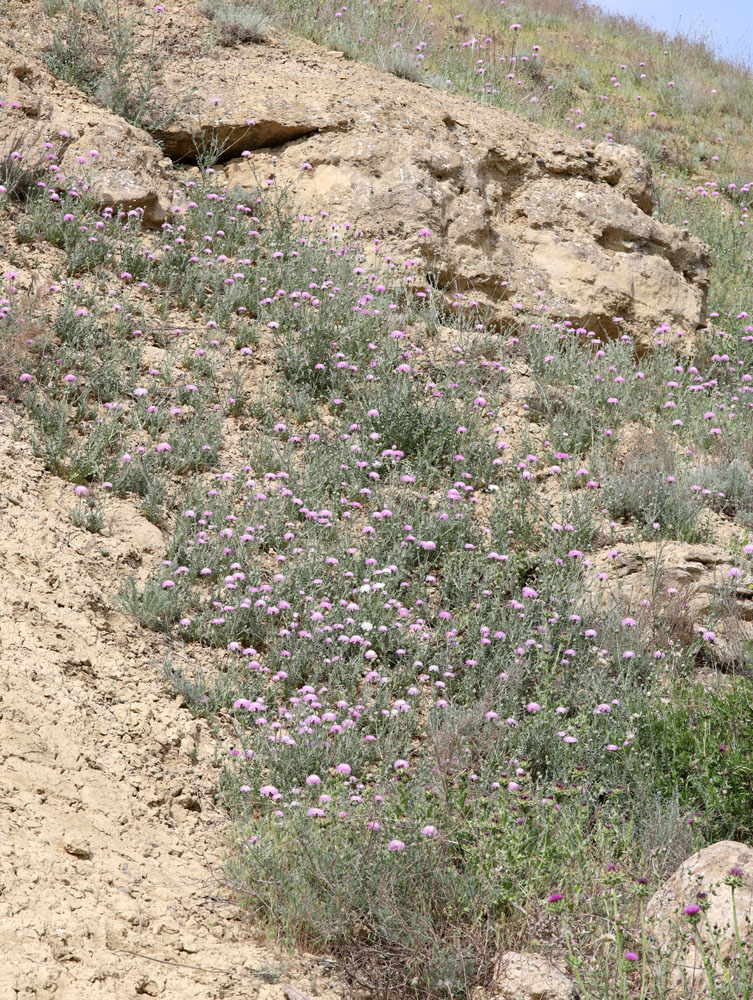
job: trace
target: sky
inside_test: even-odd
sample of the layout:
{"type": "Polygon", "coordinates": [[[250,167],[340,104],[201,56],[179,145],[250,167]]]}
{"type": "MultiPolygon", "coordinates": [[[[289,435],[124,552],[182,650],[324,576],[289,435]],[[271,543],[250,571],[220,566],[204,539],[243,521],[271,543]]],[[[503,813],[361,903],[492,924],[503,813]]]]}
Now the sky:
{"type": "Polygon", "coordinates": [[[693,37],[702,34],[713,48],[725,56],[738,58],[753,66],[753,0],[658,0],[595,0],[602,9],[611,13],[619,13],[634,17],[653,27],[673,33],[678,30],[693,37]]]}

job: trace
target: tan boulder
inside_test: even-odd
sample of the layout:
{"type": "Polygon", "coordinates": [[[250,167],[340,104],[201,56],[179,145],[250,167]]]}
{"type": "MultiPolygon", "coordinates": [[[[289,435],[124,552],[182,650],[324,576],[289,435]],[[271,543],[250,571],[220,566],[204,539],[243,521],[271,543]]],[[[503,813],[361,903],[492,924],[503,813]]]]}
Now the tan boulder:
{"type": "Polygon", "coordinates": [[[499,958],[496,965],[494,981],[489,995],[496,1000],[578,1000],[580,994],[573,980],[552,962],[542,956],[530,953],[518,952],[505,952],[499,958]]]}
{"type": "Polygon", "coordinates": [[[673,996],[682,997],[703,996],[707,991],[708,977],[704,970],[703,952],[713,964],[717,946],[722,965],[736,957],[738,945],[735,937],[731,887],[724,882],[733,872],[741,882],[734,890],[736,915],[740,939],[749,946],[753,943],[753,849],[743,843],[722,841],[702,849],[682,864],[649,901],[646,911],[647,925],[661,952],[672,967],[670,984],[673,996]],[[686,906],[701,904],[709,907],[693,918],[684,912],[686,906]]]}
{"type": "Polygon", "coordinates": [[[78,90],[59,81],[34,57],[20,54],[0,38],[0,100],[5,104],[0,123],[0,163],[13,152],[21,152],[26,166],[43,169],[42,177],[47,184],[58,188],[86,179],[101,206],[143,210],[146,225],[156,226],[165,220],[170,203],[169,176],[172,166],[150,135],[90,101],[78,90]],[[52,143],[60,170],[54,177],[47,168],[45,143],[52,143]]]}
{"type": "Polygon", "coordinates": [[[223,162],[226,182],[251,188],[257,181],[294,182],[294,197],[304,210],[327,212],[329,223],[349,223],[368,238],[377,238],[398,256],[414,260],[467,297],[490,304],[501,322],[546,306],[551,318],[615,332],[614,316],[650,331],[663,322],[691,331],[704,324],[709,253],[699,240],[651,218],[652,186],[650,162],[635,150],[606,143],[577,142],[499,108],[488,107],[345,60],[303,43],[293,52],[263,45],[217,50],[202,58],[177,56],[165,70],[165,99],[175,104],[189,78],[195,82],[196,98],[156,134],[172,157],[195,161],[198,152],[210,150],[223,162]]]}

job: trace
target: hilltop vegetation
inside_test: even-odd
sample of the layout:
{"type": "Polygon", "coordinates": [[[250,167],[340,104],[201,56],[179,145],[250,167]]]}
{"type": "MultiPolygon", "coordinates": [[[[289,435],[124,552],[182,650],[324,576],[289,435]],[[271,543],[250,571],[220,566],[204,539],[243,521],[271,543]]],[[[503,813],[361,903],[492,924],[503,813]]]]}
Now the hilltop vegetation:
{"type": "MultiPolygon", "coordinates": [[[[646,922],[646,901],[688,854],[715,841],[753,839],[753,693],[750,650],[753,559],[753,325],[750,301],[753,77],[692,40],[672,39],[566,0],[503,4],[385,3],[182,2],[169,11],[88,0],[46,0],[41,29],[55,32],[41,55],[52,72],[149,132],[165,124],[158,53],[167,31],[160,18],[190,16],[191,44],[233,46],[280,38],[294,53],[302,36],[401,76],[507,109],[581,137],[637,145],[655,165],[656,216],[707,241],[713,257],[707,328],[686,336],[668,328],[605,334],[525,314],[503,329],[469,295],[456,296],[352,230],[299,211],[293,190],[224,186],[220,144],[181,168],[172,213],[159,230],[146,228],[139,209],[101,208],[82,161],[80,183],[57,186],[54,143],[34,163],[12,151],[1,164],[0,209],[8,248],[0,310],[5,403],[51,473],[70,481],[72,523],[106,535],[111,496],[131,498],[167,538],[167,555],[144,582],[113,580],[121,607],[147,628],[167,635],[202,668],[159,662],[172,688],[214,727],[222,762],[218,795],[236,823],[227,874],[244,908],[284,941],[333,954],[353,986],[377,997],[464,997],[491,983],[498,954],[517,949],[556,956],[593,1000],[665,997],[697,932],[693,914],[677,910],[675,949],[659,946],[646,922]],[[30,248],[44,281],[28,282],[30,248]]],[[[710,995],[722,1000],[750,997],[751,940],[743,928],[720,966],[703,960],[710,995]]]]}

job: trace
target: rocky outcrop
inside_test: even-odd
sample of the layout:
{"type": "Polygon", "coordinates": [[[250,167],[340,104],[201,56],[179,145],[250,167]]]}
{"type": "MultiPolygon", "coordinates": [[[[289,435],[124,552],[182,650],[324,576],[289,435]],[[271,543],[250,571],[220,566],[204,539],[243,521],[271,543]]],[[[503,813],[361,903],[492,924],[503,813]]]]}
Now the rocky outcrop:
{"type": "Polygon", "coordinates": [[[738,944],[735,938],[731,881],[735,883],[734,888],[737,925],[743,943],[749,947],[753,940],[753,849],[741,843],[730,841],[723,841],[708,846],[685,861],[650,900],[646,909],[647,927],[673,968],[671,979],[672,996],[680,997],[703,996],[707,993],[708,977],[704,969],[703,953],[714,966],[719,959],[723,964],[737,953],[738,944]]]}
{"type": "Polygon", "coordinates": [[[456,293],[490,306],[500,323],[543,310],[550,318],[612,333],[621,328],[616,318],[649,332],[663,322],[690,332],[705,323],[708,253],[698,239],[651,218],[652,188],[650,164],[638,151],[605,143],[574,142],[501,109],[484,106],[388,75],[303,44],[295,53],[265,45],[216,50],[208,55],[176,55],[166,68],[163,89],[164,104],[182,109],[150,137],[53,77],[39,60],[0,42],[0,99],[6,104],[0,124],[0,160],[17,150],[35,164],[46,141],[60,149],[58,183],[77,182],[84,171],[101,205],[142,209],[147,225],[159,226],[170,210],[170,162],[223,162],[226,182],[248,187],[270,179],[280,186],[294,180],[294,196],[303,209],[327,212],[331,223],[347,223],[404,259],[411,259],[456,293]]]}
{"type": "Polygon", "coordinates": [[[662,541],[658,543],[622,544],[611,550],[598,553],[592,560],[588,590],[592,601],[603,608],[615,605],[639,617],[643,608],[652,607],[653,612],[672,612],[676,625],[687,630],[686,641],[692,641],[695,634],[705,635],[704,649],[721,665],[733,666],[745,660],[747,644],[753,640],[753,592],[750,573],[739,569],[729,553],[719,545],[662,541]]]}
{"type": "Polygon", "coordinates": [[[295,196],[302,207],[328,212],[328,222],[349,223],[404,258],[412,258],[462,294],[493,306],[499,321],[511,320],[522,311],[541,311],[544,302],[551,318],[610,332],[619,328],[614,317],[652,329],[663,321],[690,331],[704,324],[708,254],[699,240],[651,218],[652,188],[650,164],[638,151],[610,144],[571,141],[504,110],[485,106],[391,76],[304,45],[294,53],[265,46],[247,46],[192,60],[176,58],[165,72],[166,99],[175,104],[189,78],[195,82],[196,99],[156,135],[173,158],[195,161],[198,149],[214,148],[229,183],[252,187],[257,181],[295,182],[295,196]]]}
{"type": "Polygon", "coordinates": [[[142,210],[146,225],[157,226],[165,219],[170,203],[168,180],[171,165],[150,135],[88,100],[80,91],[55,79],[38,59],[20,53],[0,39],[0,163],[6,162],[12,153],[20,153],[31,177],[39,173],[49,185],[60,188],[86,180],[101,206],[142,210]],[[54,162],[60,169],[53,177],[46,156],[52,149],[59,154],[54,162]]]}

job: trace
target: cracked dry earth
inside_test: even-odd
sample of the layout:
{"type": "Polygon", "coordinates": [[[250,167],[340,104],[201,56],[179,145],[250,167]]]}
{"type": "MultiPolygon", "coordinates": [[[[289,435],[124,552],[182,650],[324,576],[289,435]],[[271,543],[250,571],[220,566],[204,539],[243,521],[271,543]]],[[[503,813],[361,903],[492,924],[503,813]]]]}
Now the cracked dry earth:
{"type": "Polygon", "coordinates": [[[0,958],[0,999],[53,997],[57,1000],[116,1000],[138,996],[276,1000],[334,996],[329,963],[311,957],[281,955],[254,936],[222,884],[222,850],[229,823],[212,798],[219,772],[215,764],[215,742],[206,723],[193,718],[163,683],[160,667],[168,650],[167,642],[133,623],[117,610],[112,597],[126,572],[143,577],[162,552],[162,534],[127,503],[113,499],[104,535],[91,535],[69,523],[74,487],[45,473],[28,443],[16,439],[0,411],[0,958]]]}

